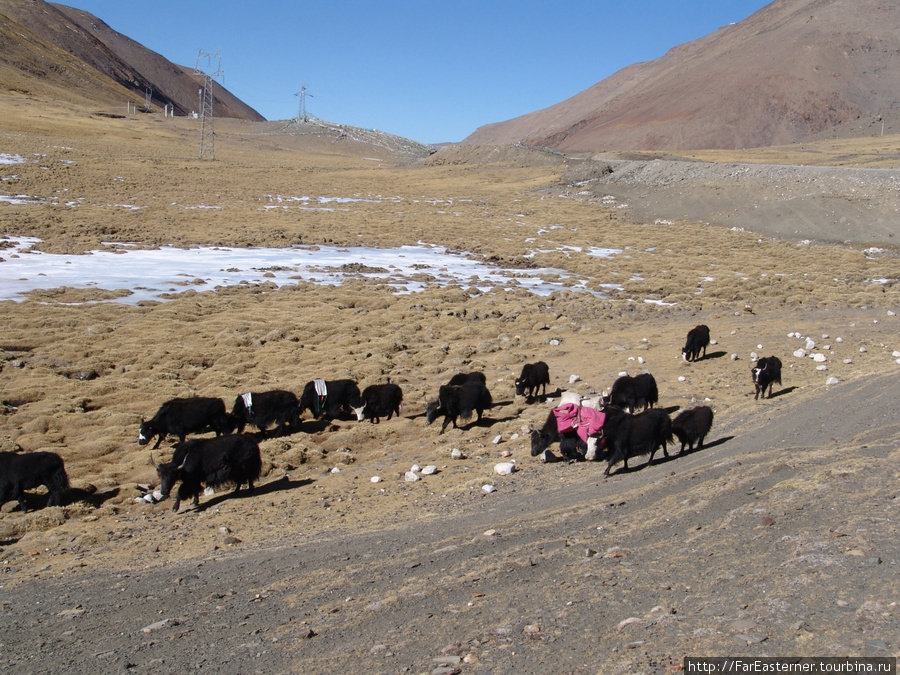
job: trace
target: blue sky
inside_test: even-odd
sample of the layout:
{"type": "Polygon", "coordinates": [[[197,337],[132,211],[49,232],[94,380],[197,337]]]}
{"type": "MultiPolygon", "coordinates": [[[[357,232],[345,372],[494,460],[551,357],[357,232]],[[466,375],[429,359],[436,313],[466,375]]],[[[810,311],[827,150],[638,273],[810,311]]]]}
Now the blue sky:
{"type": "Polygon", "coordinates": [[[64,3],[95,15],[114,29],[180,65],[195,67],[199,53],[221,53],[225,87],[269,120],[289,119],[298,115],[300,86],[307,84],[307,113],[331,122],[382,130],[424,143],[460,141],[482,125],[506,120],[561,102],[632,63],[657,59],[672,47],[701,37],[727,24],[743,20],[770,2],[763,0],[562,0],[98,0],[74,0],[64,3]]]}

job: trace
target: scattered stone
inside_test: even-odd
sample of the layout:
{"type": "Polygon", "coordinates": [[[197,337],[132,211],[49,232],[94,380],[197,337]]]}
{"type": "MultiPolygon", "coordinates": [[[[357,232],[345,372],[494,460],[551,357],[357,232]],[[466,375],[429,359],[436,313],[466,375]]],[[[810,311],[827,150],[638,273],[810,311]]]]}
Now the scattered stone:
{"type": "Polygon", "coordinates": [[[405,482],[415,482],[421,479],[419,477],[414,471],[409,471],[405,473],[405,482]]]}
{"type": "Polygon", "coordinates": [[[747,646],[760,643],[768,639],[768,636],[761,636],[754,634],[746,634],[742,633],[735,636],[735,640],[740,644],[747,646]]]}
{"type": "Polygon", "coordinates": [[[577,374],[573,374],[569,376],[569,383],[572,384],[580,380],[580,376],[576,375],[577,374]]]}
{"type": "Polygon", "coordinates": [[[617,630],[621,631],[628,626],[637,623],[641,623],[642,619],[635,617],[630,617],[620,622],[617,626],[617,630]]]}
{"type": "Polygon", "coordinates": [[[730,355],[730,359],[733,361],[735,361],[739,359],[739,357],[737,353],[733,353],[730,355]]]}
{"type": "Polygon", "coordinates": [[[341,472],[340,468],[335,466],[330,471],[331,474],[336,474],[341,472]]]}
{"type": "Polygon", "coordinates": [[[499,475],[509,475],[513,473],[516,469],[515,462],[502,462],[494,465],[494,472],[499,475]]]}
{"type": "Polygon", "coordinates": [[[170,625],[179,625],[171,619],[167,618],[150,624],[141,629],[141,632],[145,633],[149,633],[163,628],[170,625]]]}
{"type": "Polygon", "coordinates": [[[499,434],[493,438],[492,443],[495,445],[500,444],[502,440],[502,436],[503,435],[499,434]]]}
{"type": "Polygon", "coordinates": [[[457,448],[451,449],[451,459],[460,460],[467,457],[457,448]]]}
{"type": "Polygon", "coordinates": [[[420,472],[421,469],[419,465],[418,464],[414,464],[409,471],[417,473],[420,472]]]}
{"type": "Polygon", "coordinates": [[[436,474],[438,470],[436,465],[428,465],[421,469],[421,475],[431,475],[436,474]]]}
{"type": "Polygon", "coordinates": [[[492,485],[488,484],[486,484],[482,486],[482,491],[487,494],[488,494],[492,493],[496,491],[496,487],[492,485]]]}
{"type": "Polygon", "coordinates": [[[859,352],[862,353],[866,353],[867,351],[868,350],[864,347],[860,347],[859,352]]]}
{"type": "Polygon", "coordinates": [[[835,385],[839,383],[839,379],[837,377],[831,376],[826,381],[826,386],[830,386],[835,385]]]}
{"type": "Polygon", "coordinates": [[[793,352],[793,355],[798,358],[805,358],[807,355],[807,351],[801,348],[799,348],[793,352]]]}
{"type": "Polygon", "coordinates": [[[827,357],[826,355],[821,353],[817,353],[812,357],[815,362],[820,363],[827,361],[827,357]]]}
{"type": "Polygon", "coordinates": [[[382,481],[382,478],[379,476],[373,476],[370,478],[370,482],[374,483],[378,483],[382,481]]]}

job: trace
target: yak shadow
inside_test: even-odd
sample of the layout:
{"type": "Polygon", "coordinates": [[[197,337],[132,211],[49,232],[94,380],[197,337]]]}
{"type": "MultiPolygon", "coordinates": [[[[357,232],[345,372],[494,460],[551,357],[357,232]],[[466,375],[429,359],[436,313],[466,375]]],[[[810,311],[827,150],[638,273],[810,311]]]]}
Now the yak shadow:
{"type": "Polygon", "coordinates": [[[218,492],[207,501],[202,501],[196,509],[187,509],[183,512],[197,511],[202,512],[229,499],[240,499],[261,497],[266,495],[302,487],[312,483],[313,479],[305,479],[293,481],[286,475],[281,478],[264,484],[257,484],[252,491],[245,488],[236,493],[232,490],[218,492]]]}
{"type": "Polygon", "coordinates": [[[778,391],[773,391],[771,395],[767,398],[774,398],[793,392],[798,387],[794,386],[783,388],[778,391]]]}
{"type": "MultiPolygon", "coordinates": [[[[99,508],[104,502],[117,496],[120,490],[116,487],[100,491],[77,488],[69,488],[63,496],[61,506],[65,506],[79,502],[84,502],[95,508],[99,508]]],[[[27,511],[30,512],[46,508],[48,504],[49,494],[35,494],[25,491],[23,498],[27,511]]],[[[20,510],[19,506],[15,503],[13,510],[20,510]]]]}
{"type": "Polygon", "coordinates": [[[717,351],[708,353],[704,356],[700,357],[697,361],[701,361],[709,359],[716,359],[724,357],[727,355],[727,351],[717,351]]]}

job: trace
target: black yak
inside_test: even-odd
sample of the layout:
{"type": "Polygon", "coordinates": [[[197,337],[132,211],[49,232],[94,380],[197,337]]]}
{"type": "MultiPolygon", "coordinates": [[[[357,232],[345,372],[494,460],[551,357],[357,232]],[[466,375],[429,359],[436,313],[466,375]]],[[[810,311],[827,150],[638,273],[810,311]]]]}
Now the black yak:
{"type": "Polygon", "coordinates": [[[633,377],[626,375],[619,377],[612,386],[609,397],[610,404],[633,413],[636,408],[652,408],[658,401],[658,388],[654,377],[649,373],[643,373],[633,377]]]}
{"type": "Polygon", "coordinates": [[[233,425],[237,429],[237,433],[243,433],[246,425],[251,424],[255,426],[265,435],[270,424],[276,424],[270,435],[289,434],[300,427],[300,406],[296,395],[292,392],[284,390],[272,390],[264,392],[253,392],[237,395],[231,414],[233,425]]]}
{"type": "Polygon", "coordinates": [[[493,404],[491,394],[485,385],[478,381],[469,381],[461,385],[444,385],[440,387],[438,400],[428,403],[426,409],[426,425],[430,425],[438,416],[443,415],[444,420],[440,433],[444,433],[447,426],[452,423],[454,428],[458,428],[456,422],[457,418],[467,419],[471,417],[473,412],[477,412],[477,421],[481,420],[483,411],[490,408],[493,404]]]}
{"type": "Polygon", "coordinates": [[[10,452],[0,452],[0,507],[11,499],[16,499],[23,513],[27,510],[24,498],[24,491],[43,485],[48,489],[48,506],[59,506],[69,488],[69,483],[62,458],[57,453],[47,452],[16,453],[10,452]]]}
{"type": "Polygon", "coordinates": [[[164,403],[151,420],[141,421],[138,440],[140,445],[146,445],[154,436],[159,436],[153,449],[158,448],[168,434],[177,436],[180,442],[184,442],[188,433],[201,433],[213,429],[217,436],[229,433],[232,429],[222,398],[198,397],[188,397],[186,398],[174,398],[164,403]]]}
{"type": "Polygon", "coordinates": [[[608,464],[604,474],[608,476],[612,467],[620,461],[624,463],[624,470],[628,469],[627,463],[628,459],[642,455],[649,454],[648,464],[651,463],[656,450],[661,446],[666,457],[669,456],[665,445],[672,440],[672,423],[667,413],[661,409],[650,409],[635,415],[627,414],[623,410],[607,406],[604,410],[607,414],[602,434],[608,450],[608,464]]]}
{"type": "Polygon", "coordinates": [[[680,453],[684,452],[685,445],[692,451],[696,442],[698,449],[702,448],[705,437],[712,425],[714,416],[713,410],[707,406],[701,406],[681,411],[672,421],[672,433],[681,443],[680,453]]]}
{"type": "Polygon", "coordinates": [[[546,387],[550,382],[548,365],[542,361],[525,364],[522,369],[520,376],[515,381],[516,396],[525,396],[529,399],[534,398],[537,394],[539,388],[542,388],[542,395],[546,396],[546,387]]]}
{"type": "Polygon", "coordinates": [[[782,363],[777,357],[773,356],[760,358],[751,370],[755,388],[755,400],[762,396],[766,398],[765,392],[768,387],[768,398],[772,398],[772,388],[774,383],[782,384],[781,375],[782,363]]]}
{"type": "Polygon", "coordinates": [[[708,326],[704,325],[699,325],[689,331],[686,338],[686,342],[682,352],[684,360],[690,362],[705,358],[707,346],[710,344],[710,332],[708,326]],[[702,349],[702,357],[699,355],[702,349]]]}
{"type": "Polygon", "coordinates": [[[380,417],[386,417],[389,421],[394,413],[399,417],[403,394],[400,386],[393,383],[369,385],[363,391],[359,399],[350,403],[350,407],[356,415],[358,422],[368,418],[372,420],[373,424],[379,423],[380,417]]]}
{"type": "Polygon", "coordinates": [[[224,484],[234,484],[236,494],[243,483],[248,483],[248,489],[252,491],[254,481],[260,477],[262,463],[259,446],[255,438],[249,434],[237,434],[211,438],[192,439],[177,445],[171,462],[156,465],[151,456],[151,463],[157,471],[160,481],[160,491],[163,497],[168,496],[176,481],[181,481],[172,510],[177,512],[182,500],[192,497],[193,506],[199,506],[199,495],[204,486],[217,487],[224,484]]]}

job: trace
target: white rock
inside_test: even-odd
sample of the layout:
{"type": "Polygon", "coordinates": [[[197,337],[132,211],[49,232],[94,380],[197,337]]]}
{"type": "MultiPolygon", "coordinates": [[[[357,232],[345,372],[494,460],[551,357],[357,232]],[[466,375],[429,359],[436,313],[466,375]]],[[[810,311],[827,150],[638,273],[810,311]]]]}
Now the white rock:
{"type": "Polygon", "coordinates": [[[805,358],[807,355],[807,351],[801,348],[794,351],[793,355],[798,358],[805,358]]]}
{"type": "Polygon", "coordinates": [[[486,484],[482,486],[482,491],[487,494],[492,493],[496,491],[496,487],[492,485],[486,484]]]}
{"type": "Polygon", "coordinates": [[[899,357],[896,361],[899,365],[900,363],[900,359],[899,357]]]}
{"type": "Polygon", "coordinates": [[[731,361],[735,361],[739,359],[739,357],[737,353],[732,353],[730,357],[731,361]]]}
{"type": "Polygon", "coordinates": [[[892,356],[896,358],[900,358],[900,351],[894,351],[892,354],[892,356]]]}
{"type": "Polygon", "coordinates": [[[558,339],[551,339],[548,343],[552,346],[559,346],[560,344],[560,340],[558,339]]]}
{"type": "Polygon", "coordinates": [[[819,365],[816,367],[817,371],[827,371],[828,368],[827,365],[822,364],[824,365],[819,365]]]}
{"type": "Polygon", "coordinates": [[[517,440],[520,436],[521,435],[517,432],[516,432],[511,435],[510,440],[513,441],[517,440]]]}
{"type": "Polygon", "coordinates": [[[846,358],[842,360],[844,364],[852,364],[853,362],[854,361],[850,358],[846,358]]]}
{"type": "Polygon", "coordinates": [[[831,386],[831,385],[835,385],[839,383],[839,379],[837,377],[831,376],[826,381],[826,385],[831,386]]]}
{"type": "Polygon", "coordinates": [[[751,352],[750,356],[750,360],[755,362],[756,361],[759,359],[758,354],[755,352],[751,352]]]}
{"type": "Polygon", "coordinates": [[[827,351],[831,351],[832,349],[832,345],[828,344],[825,345],[821,348],[827,351]]]}
{"type": "Polygon", "coordinates": [[[215,490],[211,487],[207,487],[204,491],[204,495],[207,496],[211,496],[215,494],[215,490]]]}
{"type": "Polygon", "coordinates": [[[421,479],[416,473],[412,471],[408,471],[405,475],[405,482],[415,482],[421,479]]]}
{"type": "Polygon", "coordinates": [[[152,493],[153,497],[158,501],[160,501],[163,497],[162,493],[158,490],[154,490],[152,493]]]}
{"type": "Polygon", "coordinates": [[[628,375],[627,371],[621,371],[618,373],[618,377],[623,377],[628,375]]]}
{"type": "Polygon", "coordinates": [[[465,456],[459,449],[455,448],[451,450],[451,458],[457,460],[466,458],[465,457],[465,456]]]}
{"type": "Polygon", "coordinates": [[[679,376],[678,379],[679,382],[684,382],[686,381],[686,377],[684,376],[679,376]]]}
{"type": "Polygon", "coordinates": [[[420,471],[421,469],[419,465],[417,464],[415,464],[411,467],[410,472],[414,472],[416,473],[420,471]]]}
{"type": "Polygon", "coordinates": [[[370,478],[370,482],[374,483],[378,483],[382,481],[382,478],[379,476],[373,476],[370,478]]]}
{"type": "Polygon", "coordinates": [[[789,332],[787,336],[790,338],[791,338],[795,337],[795,333],[793,332],[789,332]]]}
{"type": "Polygon", "coordinates": [[[499,434],[493,438],[492,442],[494,445],[498,445],[502,440],[502,436],[503,435],[499,434]]]}
{"type": "Polygon", "coordinates": [[[634,361],[635,359],[635,357],[631,356],[629,357],[628,358],[629,361],[634,361]]]}
{"type": "Polygon", "coordinates": [[[339,467],[333,467],[330,471],[331,474],[336,474],[341,472],[339,471],[341,471],[339,467]]]}
{"type": "Polygon", "coordinates": [[[710,339],[710,345],[717,345],[718,343],[716,339],[710,339]]]}
{"type": "Polygon", "coordinates": [[[895,311],[889,310],[887,312],[887,315],[892,317],[896,315],[895,311]]]}
{"type": "Polygon", "coordinates": [[[637,360],[639,364],[643,364],[645,363],[645,359],[643,357],[639,356],[637,359],[637,360]]]}
{"type": "Polygon", "coordinates": [[[843,343],[843,338],[841,337],[837,337],[836,340],[836,342],[841,343],[843,343]]]}
{"type": "Polygon", "coordinates": [[[864,347],[860,347],[859,352],[862,353],[866,353],[867,351],[868,350],[864,347]]]}
{"type": "Polygon", "coordinates": [[[763,349],[763,345],[762,344],[758,344],[757,347],[757,349],[761,350],[763,349]]]}
{"type": "Polygon", "coordinates": [[[571,374],[569,377],[569,383],[571,384],[576,382],[580,380],[580,376],[576,374],[571,374]]]}
{"type": "Polygon", "coordinates": [[[810,338],[807,338],[806,343],[806,348],[808,351],[814,349],[816,346],[816,342],[810,338]]]}
{"type": "Polygon", "coordinates": [[[815,362],[819,363],[823,363],[827,361],[827,359],[826,355],[821,353],[817,353],[812,357],[815,362]]]}
{"type": "Polygon", "coordinates": [[[516,467],[514,462],[504,462],[494,465],[494,472],[499,475],[510,475],[515,471],[516,467]]]}
{"type": "Polygon", "coordinates": [[[432,475],[437,473],[437,467],[434,465],[427,465],[421,469],[421,475],[432,475]]]}

